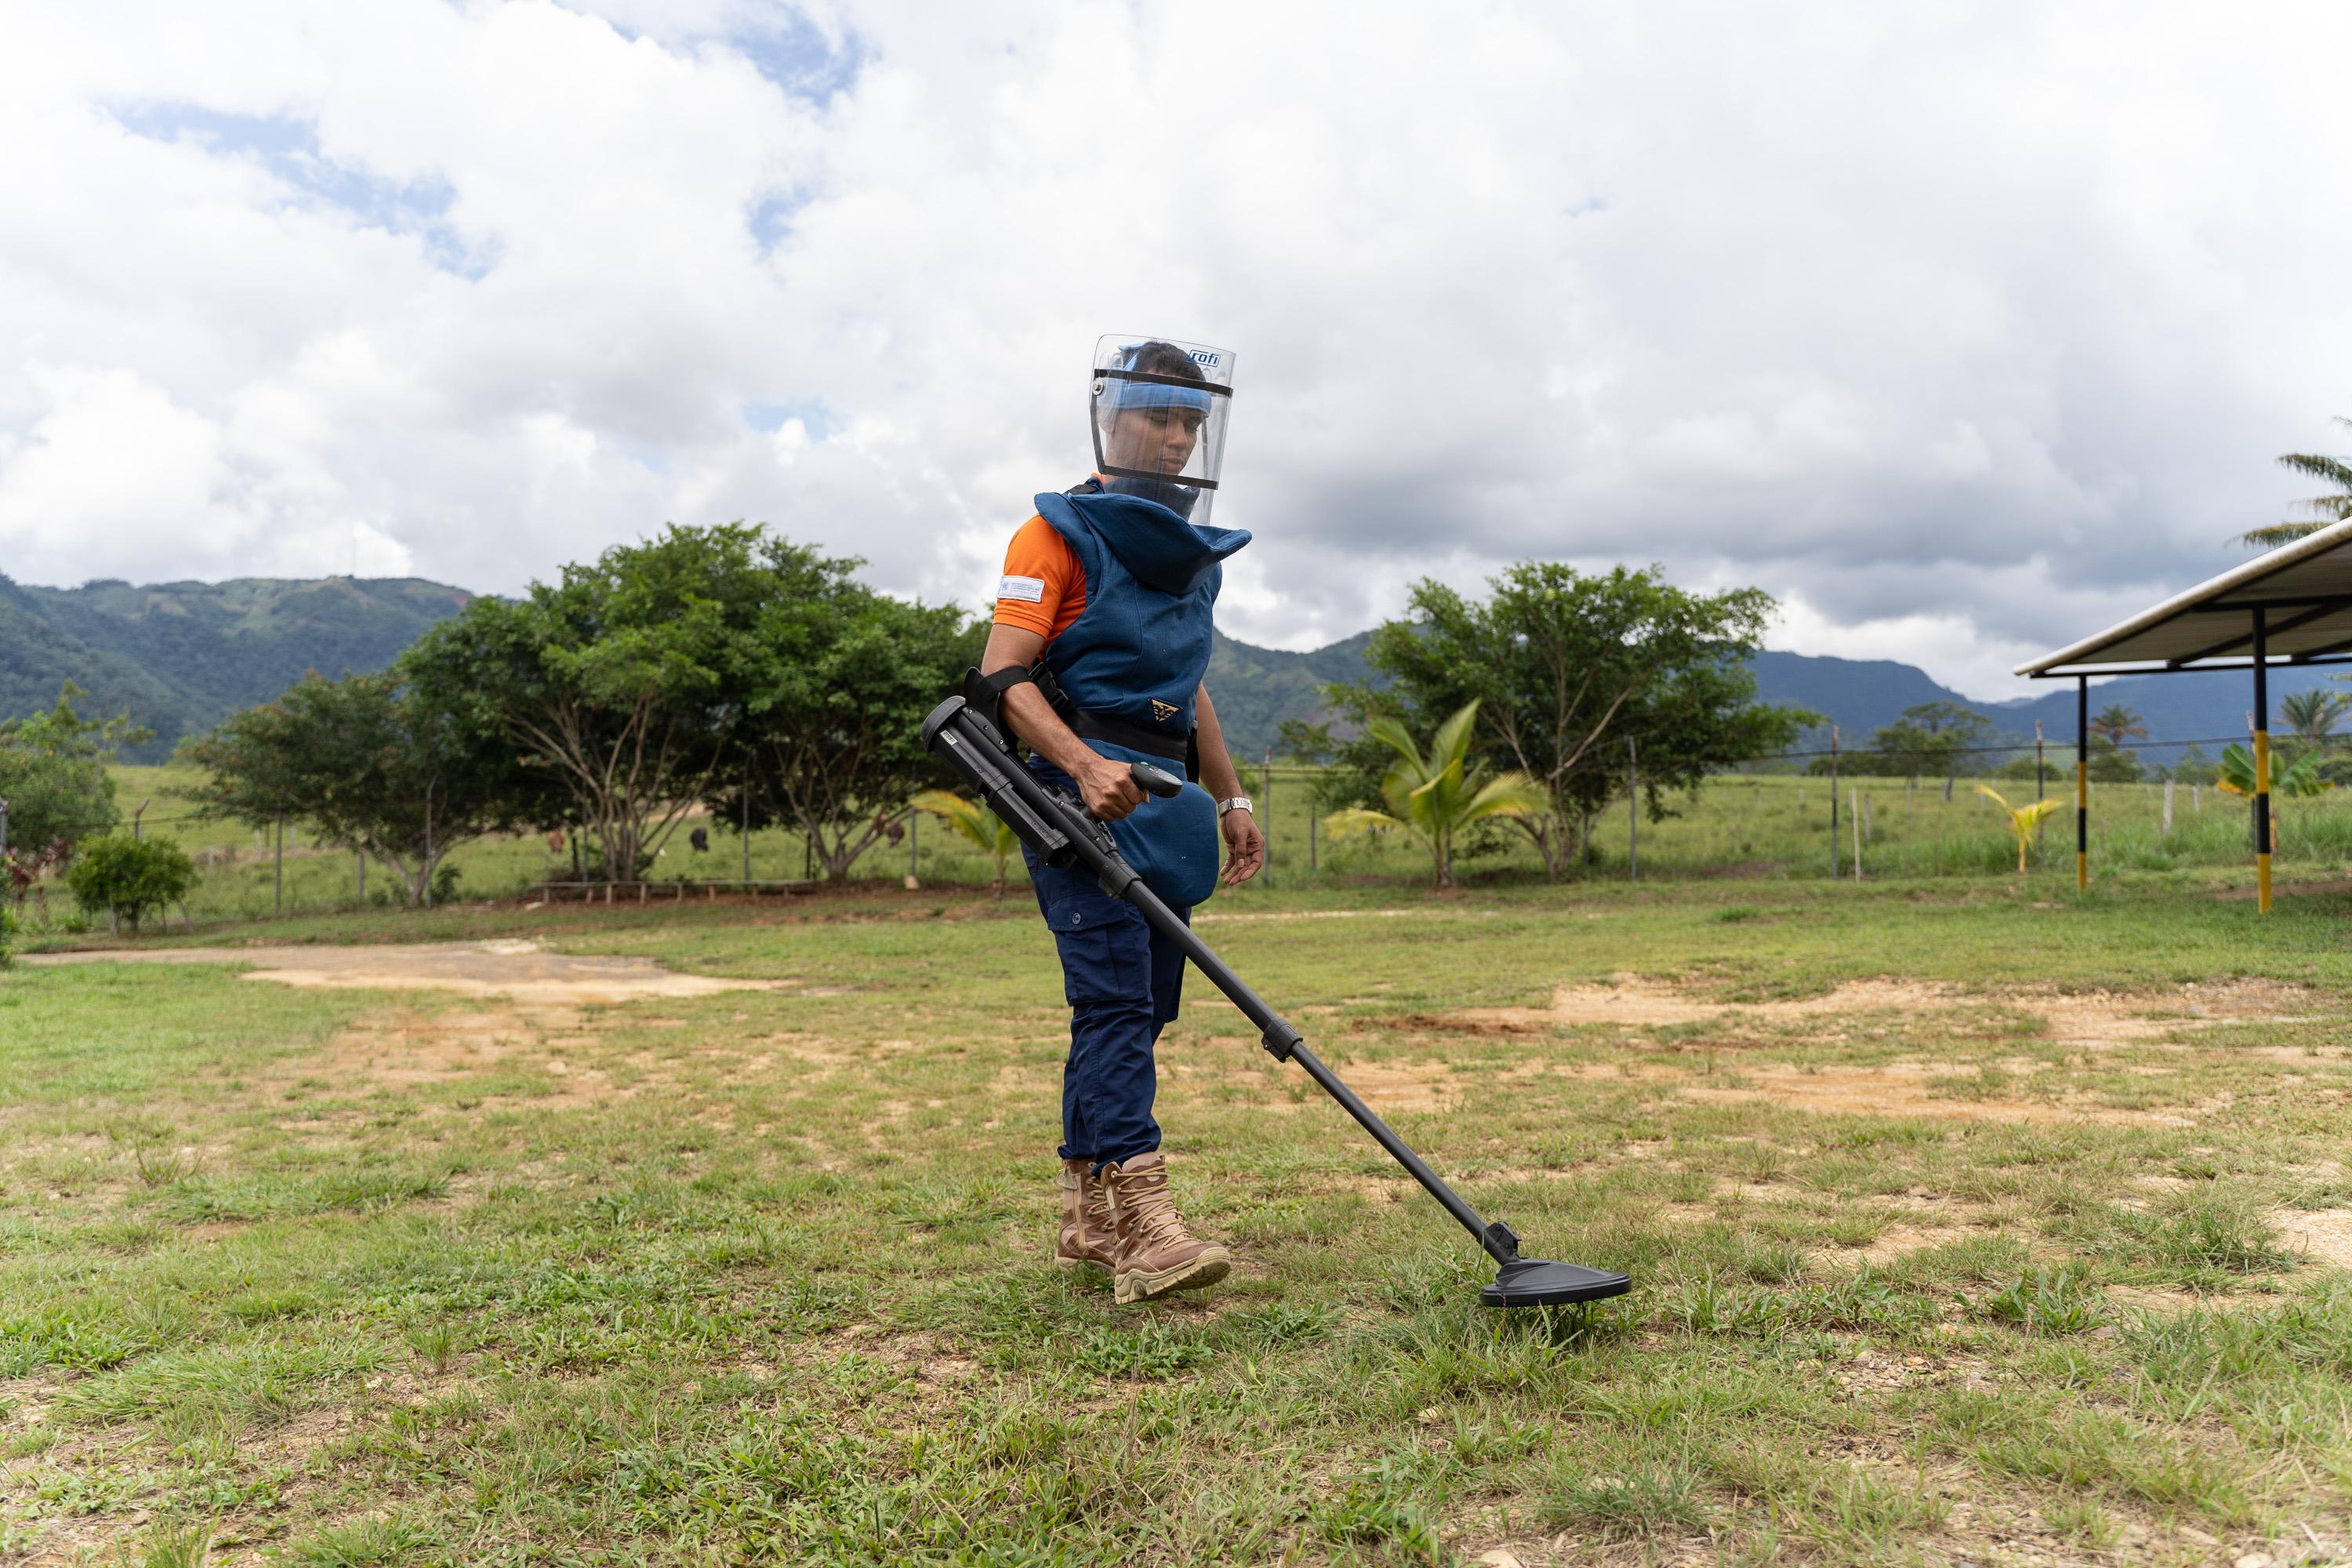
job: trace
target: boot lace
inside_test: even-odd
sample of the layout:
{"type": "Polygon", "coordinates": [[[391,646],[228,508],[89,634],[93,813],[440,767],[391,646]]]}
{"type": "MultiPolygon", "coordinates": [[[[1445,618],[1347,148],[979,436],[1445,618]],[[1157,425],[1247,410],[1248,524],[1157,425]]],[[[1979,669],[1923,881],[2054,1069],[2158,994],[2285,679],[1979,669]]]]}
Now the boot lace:
{"type": "Polygon", "coordinates": [[[1121,1206],[1125,1209],[1138,1233],[1156,1244],[1176,1243],[1192,1239],[1174,1204],[1171,1193],[1163,1180],[1121,1185],[1121,1206]]]}

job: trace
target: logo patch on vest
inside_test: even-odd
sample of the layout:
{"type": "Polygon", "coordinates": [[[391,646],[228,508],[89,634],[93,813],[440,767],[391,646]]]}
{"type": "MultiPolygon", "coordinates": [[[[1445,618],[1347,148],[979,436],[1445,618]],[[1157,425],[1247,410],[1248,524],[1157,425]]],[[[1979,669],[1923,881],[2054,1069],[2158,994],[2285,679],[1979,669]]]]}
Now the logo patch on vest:
{"type": "Polygon", "coordinates": [[[1158,700],[1150,700],[1150,706],[1155,721],[1164,722],[1177,714],[1180,710],[1175,705],[1158,700]]]}

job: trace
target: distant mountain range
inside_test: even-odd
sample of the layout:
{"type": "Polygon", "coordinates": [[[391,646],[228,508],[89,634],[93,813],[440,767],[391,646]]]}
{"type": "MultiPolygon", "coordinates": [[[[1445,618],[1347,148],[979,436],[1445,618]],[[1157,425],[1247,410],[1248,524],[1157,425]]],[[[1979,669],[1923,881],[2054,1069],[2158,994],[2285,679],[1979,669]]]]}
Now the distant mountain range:
{"type": "Polygon", "coordinates": [[[330,676],[381,669],[436,620],[454,614],[474,596],[467,591],[416,579],[235,580],[215,584],[184,582],[139,586],[107,579],[68,589],[18,584],[0,575],[0,717],[26,716],[52,707],[63,681],[71,679],[89,692],[84,716],[126,713],[156,734],[124,760],[160,763],[182,736],[202,732],[238,708],[271,700],[312,668],[330,676]]]}
{"type": "MultiPolygon", "coordinates": [[[[311,668],[331,676],[382,669],[429,626],[471,602],[469,591],[417,579],[242,580],[142,585],[103,580],[70,589],[19,585],[0,575],[0,718],[45,711],[68,678],[92,694],[86,713],[127,713],[157,734],[125,760],[162,762],[182,737],[205,731],[238,708],[272,699],[311,668]]],[[[1817,711],[1839,726],[1844,746],[1867,746],[1872,731],[1896,721],[1905,709],[1937,700],[1958,701],[1990,718],[2000,735],[2030,743],[2038,719],[2053,744],[2072,744],[2075,721],[2072,682],[2051,682],[2047,695],[2000,703],[1969,700],[1910,665],[1763,651],[1754,661],[1759,700],[1817,711]]],[[[1217,635],[1206,677],[1232,749],[1254,756],[1274,742],[1282,720],[1318,717],[1326,683],[1365,679],[1368,631],[1310,652],[1268,650],[1217,635]]],[[[2138,711],[2154,742],[2219,742],[2243,736],[2252,691],[2243,670],[2121,679],[2093,688],[2093,710],[2119,702],[2138,711]]],[[[2271,700],[2327,681],[2326,669],[2274,668],[2271,700]]],[[[2156,744],[2142,753],[2152,761],[2171,761],[2178,749],[2156,744]]],[[[1826,728],[1800,748],[1827,742],[1826,728]]]]}

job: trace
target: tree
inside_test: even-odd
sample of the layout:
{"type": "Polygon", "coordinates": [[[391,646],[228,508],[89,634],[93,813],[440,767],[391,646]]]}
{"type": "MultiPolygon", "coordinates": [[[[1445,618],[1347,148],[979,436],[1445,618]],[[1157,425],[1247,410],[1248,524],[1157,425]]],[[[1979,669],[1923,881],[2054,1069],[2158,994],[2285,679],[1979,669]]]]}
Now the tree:
{"type": "Polygon", "coordinates": [[[565,816],[594,837],[607,879],[635,880],[719,773],[761,670],[790,653],[763,644],[768,626],[832,564],[751,526],[670,527],[652,541],[611,548],[592,563],[566,565],[556,584],[534,584],[520,600],[478,599],[426,633],[394,667],[430,710],[450,715],[463,728],[501,737],[539,780],[549,826],[565,816]]]}
{"type": "MultiPolygon", "coordinates": [[[[2326,455],[2292,453],[2280,456],[2276,461],[2292,470],[2323,480],[2336,488],[2329,493],[2297,503],[2307,515],[2305,520],[2287,521],[2251,530],[2239,536],[2240,542],[2264,550],[2291,542],[2352,516],[2352,460],[2326,455]]],[[[2334,422],[2352,428],[2352,420],[2339,417],[2334,422]]]]}
{"type": "Polygon", "coordinates": [[[1667,815],[1665,798],[1729,763],[1784,748],[1813,714],[1753,704],[1755,682],[1748,666],[1774,605],[1769,595],[1751,588],[1702,595],[1674,587],[1656,567],[1586,574],[1560,563],[1519,563],[1489,581],[1490,597],[1478,603],[1433,580],[1415,584],[1407,618],[1380,626],[1367,644],[1366,660],[1391,683],[1332,686],[1328,694],[1339,716],[1358,728],[1322,791],[1327,805],[1384,803],[1389,745],[1371,733],[1371,721],[1388,718],[1408,733],[1434,731],[1466,706],[1476,705],[1476,750],[1486,767],[1524,773],[1542,793],[1546,809],[1509,814],[1556,876],[1580,847],[1590,818],[1627,786],[1630,740],[1638,752],[1640,780],[1653,820],[1667,815]]]}
{"type": "Polygon", "coordinates": [[[2119,747],[2128,739],[2147,739],[2147,731],[2140,715],[2127,706],[2120,704],[2109,704],[2088,721],[2088,729],[2092,736],[2105,739],[2112,745],[2119,747]]]}
{"type": "Polygon", "coordinates": [[[50,712],[34,718],[0,721],[0,800],[6,800],[11,858],[30,860],[46,853],[60,863],[81,839],[111,831],[121,816],[108,766],[120,748],[139,743],[151,736],[122,717],[102,721],[80,719],[74,705],[88,693],[68,680],[50,712]]]}
{"type": "Polygon", "coordinates": [[[2288,694],[2281,702],[2282,713],[2294,738],[2289,748],[2294,755],[2326,751],[2335,725],[2347,710],[2352,710],[2352,694],[2320,688],[2288,694]]]}
{"type": "Polygon", "coordinates": [[[993,896],[1001,900],[1006,889],[1009,858],[1018,850],[1018,839],[1013,829],[983,802],[976,802],[943,790],[929,790],[915,795],[910,806],[943,820],[955,833],[991,857],[994,870],[993,896]]]}
{"type": "Polygon", "coordinates": [[[2141,778],[2142,767],[2137,756],[2105,736],[2093,736],[2087,750],[2088,777],[2096,783],[2130,783],[2141,778]]]}
{"type": "Polygon", "coordinates": [[[2003,796],[1988,786],[1979,785],[1979,794],[1995,802],[2004,813],[2016,842],[2018,852],[2018,871],[2021,875],[2026,871],[2026,858],[2038,826],[2045,817],[2061,808],[2062,801],[2047,797],[2022,807],[2011,807],[2003,796]]]}
{"type": "Polygon", "coordinates": [[[2313,688],[2305,691],[2291,693],[2281,700],[2282,712],[2291,729],[2303,738],[2315,739],[2329,735],[2343,714],[2352,707],[2352,694],[2313,688]]]}
{"type": "Polygon", "coordinates": [[[711,813],[735,819],[742,814],[742,790],[751,791],[751,821],[786,823],[808,837],[826,878],[842,880],[861,854],[897,831],[912,795],[946,776],[919,739],[921,720],[955,687],[964,668],[977,663],[986,628],[951,605],[928,606],[879,593],[855,580],[856,559],[824,559],[786,546],[771,567],[791,585],[773,594],[756,619],[738,695],[740,714],[726,747],[740,771],[708,795],[711,813]]]}
{"type": "Polygon", "coordinates": [[[473,838],[533,819],[533,781],[520,769],[511,744],[429,704],[396,675],[376,674],[326,680],[313,672],[274,701],[235,713],[212,732],[183,743],[177,757],[205,771],[205,780],[184,792],[205,814],[263,826],[284,816],[309,823],[320,841],[366,855],[394,872],[409,904],[424,901],[447,853],[473,838]]]}
{"type": "MultiPolygon", "coordinates": [[[[1930,772],[1942,773],[1948,781],[1955,777],[1962,762],[1991,731],[1990,720],[1964,705],[1944,699],[1906,709],[1896,723],[1874,731],[1870,747],[1895,775],[1916,779],[1930,772]]],[[[1816,771],[1827,772],[1826,759],[1816,759],[1816,771]]]]}
{"type": "Polygon", "coordinates": [[[1309,765],[1319,765],[1328,763],[1341,749],[1343,743],[1335,735],[1329,723],[1293,718],[1281,721],[1277,728],[1277,746],[1281,752],[1296,762],[1309,765]]]}
{"type": "Polygon", "coordinates": [[[1335,838],[1360,832],[1403,831],[1432,852],[1437,888],[1451,888],[1454,843],[1462,831],[1489,818],[1519,816],[1544,809],[1548,801],[1542,790],[1522,772],[1495,773],[1469,759],[1470,742],[1478,706],[1474,700],[1441,723],[1425,754],[1402,723],[1391,718],[1375,718],[1366,726],[1369,735],[1395,752],[1398,759],[1381,778],[1381,795],[1387,811],[1354,807],[1333,814],[1328,825],[1335,838]]]}
{"type": "Polygon", "coordinates": [[[89,841],[68,874],[68,885],[85,911],[104,911],[136,935],[142,917],[149,911],[183,900],[197,879],[194,864],[176,842],[166,838],[135,838],[117,833],[89,841]]]}

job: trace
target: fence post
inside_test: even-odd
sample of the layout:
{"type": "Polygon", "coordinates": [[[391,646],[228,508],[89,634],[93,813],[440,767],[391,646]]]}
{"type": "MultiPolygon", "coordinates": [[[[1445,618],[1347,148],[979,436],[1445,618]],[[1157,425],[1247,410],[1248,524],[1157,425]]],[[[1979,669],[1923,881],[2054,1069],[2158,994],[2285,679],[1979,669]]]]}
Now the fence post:
{"type": "Polygon", "coordinates": [[[274,913],[282,915],[283,897],[284,820],[282,810],[277,814],[274,821],[275,839],[274,913]]]}
{"type": "Polygon", "coordinates": [[[1635,738],[1628,735],[1629,762],[1629,880],[1638,879],[1638,828],[1639,799],[1637,743],[1635,738]]]}
{"type": "Polygon", "coordinates": [[[1832,765],[1830,800],[1830,873],[1833,881],[1841,876],[1840,847],[1838,843],[1839,817],[1839,804],[1837,798],[1840,778],[1839,728],[1832,724],[1831,739],[1831,758],[1832,765]]]}
{"type": "Polygon", "coordinates": [[[740,816],[740,827],[742,879],[747,887],[751,880],[750,808],[750,784],[747,777],[743,789],[740,816]]]}
{"type": "Polygon", "coordinates": [[[2160,837],[2168,837],[2172,826],[2174,794],[2174,781],[2168,778],[2164,782],[2161,814],[2160,837]]]}
{"type": "Polygon", "coordinates": [[[1850,793],[1849,809],[1855,854],[1853,870],[1854,879],[1858,882],[1863,879],[1863,831],[1858,787],[1850,793]]]}
{"type": "Polygon", "coordinates": [[[909,859],[908,875],[910,879],[918,878],[919,852],[919,835],[920,813],[910,809],[907,814],[909,847],[909,859]]]}
{"type": "Polygon", "coordinates": [[[363,907],[366,901],[365,886],[365,855],[363,850],[355,850],[357,882],[356,902],[363,907]]]}
{"type": "Polygon", "coordinates": [[[133,831],[132,835],[134,841],[138,841],[142,837],[142,820],[144,811],[152,801],[150,799],[143,799],[134,811],[132,820],[133,831]]]}

